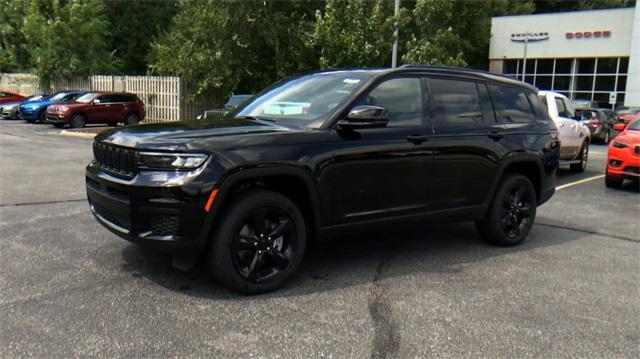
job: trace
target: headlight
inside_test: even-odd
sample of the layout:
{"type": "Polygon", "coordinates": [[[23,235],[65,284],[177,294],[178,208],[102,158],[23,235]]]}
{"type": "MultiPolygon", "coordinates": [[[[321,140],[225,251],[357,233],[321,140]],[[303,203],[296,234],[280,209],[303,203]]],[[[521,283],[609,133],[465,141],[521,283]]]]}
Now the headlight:
{"type": "Polygon", "coordinates": [[[172,170],[193,169],[202,165],[207,159],[209,155],[202,153],[174,153],[152,152],[140,152],[141,162],[144,167],[149,169],[172,170]]]}
{"type": "Polygon", "coordinates": [[[69,107],[64,105],[63,105],[59,107],[59,112],[67,112],[69,109],[69,107]]]}
{"type": "Polygon", "coordinates": [[[629,145],[625,143],[619,142],[614,140],[613,142],[612,140],[612,146],[616,148],[625,148],[629,147],[629,145]]]}

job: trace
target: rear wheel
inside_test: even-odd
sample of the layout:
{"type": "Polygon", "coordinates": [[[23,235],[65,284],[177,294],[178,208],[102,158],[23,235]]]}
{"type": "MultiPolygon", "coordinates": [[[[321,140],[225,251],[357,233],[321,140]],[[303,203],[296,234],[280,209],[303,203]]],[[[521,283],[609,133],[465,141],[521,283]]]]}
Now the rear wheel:
{"type": "Polygon", "coordinates": [[[572,171],[578,173],[584,172],[586,168],[588,159],[589,147],[589,146],[588,142],[584,142],[582,146],[580,152],[581,150],[580,156],[579,158],[580,162],[573,164],[570,165],[571,172],[572,171]]]}
{"type": "Polygon", "coordinates": [[[607,172],[605,176],[605,183],[606,187],[611,188],[617,188],[621,187],[623,180],[623,178],[617,176],[611,175],[607,172]]]}
{"type": "Polygon", "coordinates": [[[69,122],[71,128],[80,128],[84,127],[86,123],[86,119],[84,115],[80,114],[73,114],[69,122]]]}
{"type": "Polygon", "coordinates": [[[137,114],[133,113],[129,113],[126,117],[125,120],[125,124],[128,125],[134,125],[138,124],[140,120],[137,114]]]}
{"type": "Polygon", "coordinates": [[[290,280],[299,267],[305,250],[306,238],[305,224],[302,215],[296,205],[288,198],[278,193],[264,190],[249,190],[232,199],[231,204],[219,216],[225,220],[219,222],[219,226],[215,231],[209,251],[209,268],[213,276],[225,286],[241,293],[250,294],[269,292],[282,286],[290,280]]]}
{"type": "Polygon", "coordinates": [[[535,220],[537,200],[535,190],[529,179],[523,175],[515,174],[509,174],[502,182],[498,189],[487,213],[483,219],[476,222],[476,227],[480,235],[488,242],[504,246],[508,246],[515,245],[523,241],[527,236],[535,220]]]}

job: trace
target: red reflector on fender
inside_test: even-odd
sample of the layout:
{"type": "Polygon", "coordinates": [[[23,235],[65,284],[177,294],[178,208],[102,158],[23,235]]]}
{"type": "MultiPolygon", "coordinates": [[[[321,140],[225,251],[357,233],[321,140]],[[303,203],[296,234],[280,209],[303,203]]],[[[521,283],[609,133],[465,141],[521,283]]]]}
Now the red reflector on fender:
{"type": "Polygon", "coordinates": [[[209,212],[210,209],[216,196],[218,192],[218,189],[214,189],[211,193],[204,208],[205,212],[209,212]]]}

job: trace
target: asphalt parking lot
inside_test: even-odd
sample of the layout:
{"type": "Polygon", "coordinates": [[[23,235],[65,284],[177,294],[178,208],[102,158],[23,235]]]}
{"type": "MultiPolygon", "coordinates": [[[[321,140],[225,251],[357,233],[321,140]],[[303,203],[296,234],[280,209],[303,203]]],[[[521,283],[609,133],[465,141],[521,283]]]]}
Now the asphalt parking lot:
{"type": "Polygon", "coordinates": [[[0,121],[0,357],[111,357],[118,356],[141,357],[296,357],[640,357],[640,194],[630,182],[621,190],[605,189],[603,175],[606,155],[605,145],[591,145],[589,169],[583,174],[559,173],[557,194],[538,211],[538,218],[528,241],[514,248],[496,248],[480,240],[471,224],[431,224],[415,233],[357,237],[316,246],[307,256],[301,274],[285,289],[264,296],[240,296],[219,287],[199,267],[187,273],[172,269],[169,257],[143,251],[111,234],[93,219],[85,200],[84,167],[91,157],[91,140],[57,135],[60,131],[48,126],[0,121]]]}

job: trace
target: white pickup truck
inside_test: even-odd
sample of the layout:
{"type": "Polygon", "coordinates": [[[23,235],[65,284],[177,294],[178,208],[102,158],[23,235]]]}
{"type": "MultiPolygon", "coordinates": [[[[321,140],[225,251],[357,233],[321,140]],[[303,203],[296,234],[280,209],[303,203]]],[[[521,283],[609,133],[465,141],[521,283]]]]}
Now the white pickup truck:
{"type": "Polygon", "coordinates": [[[544,91],[540,91],[538,95],[548,109],[549,114],[559,131],[559,138],[561,142],[560,155],[560,165],[569,165],[571,170],[575,172],[583,172],[587,164],[590,140],[590,131],[584,124],[575,119],[575,110],[570,100],[563,95],[555,92],[544,91]]]}

